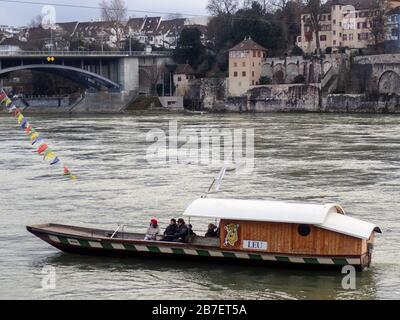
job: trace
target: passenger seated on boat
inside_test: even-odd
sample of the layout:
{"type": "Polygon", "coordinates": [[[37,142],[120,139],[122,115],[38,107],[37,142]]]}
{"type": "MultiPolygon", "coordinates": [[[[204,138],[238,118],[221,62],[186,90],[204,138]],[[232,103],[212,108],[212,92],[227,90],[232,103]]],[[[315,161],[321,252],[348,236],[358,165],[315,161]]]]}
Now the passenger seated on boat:
{"type": "Polygon", "coordinates": [[[172,241],[175,242],[188,242],[189,234],[189,229],[184,220],[185,219],[180,218],[179,220],[178,218],[178,227],[177,232],[176,232],[172,241]]]}
{"type": "Polygon", "coordinates": [[[171,219],[170,224],[166,229],[164,232],[164,236],[163,241],[172,241],[175,239],[175,235],[178,230],[178,226],[176,220],[177,219],[171,219]]]}
{"type": "Polygon", "coordinates": [[[208,230],[206,234],[205,233],[205,237],[215,238],[220,236],[218,234],[218,229],[216,225],[212,224],[209,224],[208,226],[208,230]]]}
{"type": "Polygon", "coordinates": [[[144,240],[149,241],[155,240],[157,239],[157,235],[160,233],[160,229],[158,225],[158,221],[156,218],[152,218],[151,221],[150,225],[148,229],[145,237],[144,240]]]}

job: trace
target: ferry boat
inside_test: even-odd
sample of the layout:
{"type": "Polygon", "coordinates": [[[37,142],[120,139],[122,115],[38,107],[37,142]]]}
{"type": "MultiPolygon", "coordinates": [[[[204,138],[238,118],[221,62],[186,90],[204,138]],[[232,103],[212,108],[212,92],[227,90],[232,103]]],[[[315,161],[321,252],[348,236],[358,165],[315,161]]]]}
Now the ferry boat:
{"type": "Polygon", "coordinates": [[[104,230],[53,224],[28,226],[27,230],[41,239],[60,250],[71,254],[109,256],[139,256],[157,258],[178,258],[237,262],[249,262],[257,264],[274,264],[282,266],[329,268],[341,268],[346,265],[351,265],[360,271],[370,267],[374,242],[376,233],[381,233],[380,228],[374,224],[348,216],[339,204],[318,204],[288,203],[275,201],[201,198],[190,204],[182,216],[189,218],[199,218],[219,221],[220,232],[218,238],[208,238],[200,236],[189,236],[187,243],[165,242],[160,236],[154,241],[144,241],[145,234],[126,232],[121,225],[115,230],[104,230]]]}

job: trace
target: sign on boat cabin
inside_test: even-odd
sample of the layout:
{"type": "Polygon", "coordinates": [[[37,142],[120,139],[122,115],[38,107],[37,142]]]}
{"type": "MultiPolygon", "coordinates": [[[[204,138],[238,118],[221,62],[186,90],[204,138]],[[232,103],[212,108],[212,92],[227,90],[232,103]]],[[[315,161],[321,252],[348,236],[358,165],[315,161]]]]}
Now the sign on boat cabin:
{"type": "Polygon", "coordinates": [[[185,216],[220,219],[220,249],[261,253],[306,255],[319,256],[360,256],[368,254],[372,248],[375,232],[380,232],[376,225],[346,216],[343,208],[338,205],[322,205],[289,203],[270,201],[210,199],[199,199],[192,203],[185,212],[185,216]]]}

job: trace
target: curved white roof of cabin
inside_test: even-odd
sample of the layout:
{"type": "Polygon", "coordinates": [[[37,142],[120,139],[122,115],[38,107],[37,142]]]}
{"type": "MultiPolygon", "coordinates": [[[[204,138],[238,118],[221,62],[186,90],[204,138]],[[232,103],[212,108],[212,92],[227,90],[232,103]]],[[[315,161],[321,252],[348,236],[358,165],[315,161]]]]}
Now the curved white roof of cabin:
{"type": "Polygon", "coordinates": [[[364,239],[369,239],[372,233],[377,226],[370,223],[346,216],[344,210],[340,205],[334,204],[319,205],[315,204],[289,203],[274,201],[252,200],[217,199],[197,199],[185,211],[184,215],[191,217],[212,218],[243,221],[253,221],[315,225],[321,228],[354,237],[364,239]]]}

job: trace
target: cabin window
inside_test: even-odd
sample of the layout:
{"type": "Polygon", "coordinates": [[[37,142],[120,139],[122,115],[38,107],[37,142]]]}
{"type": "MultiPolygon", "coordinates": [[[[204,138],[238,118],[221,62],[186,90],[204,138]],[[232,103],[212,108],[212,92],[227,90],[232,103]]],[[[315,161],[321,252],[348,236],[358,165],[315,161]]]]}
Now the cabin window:
{"type": "Polygon", "coordinates": [[[308,225],[299,225],[298,229],[298,233],[302,236],[305,237],[309,235],[310,235],[311,231],[311,227],[308,225]]]}

